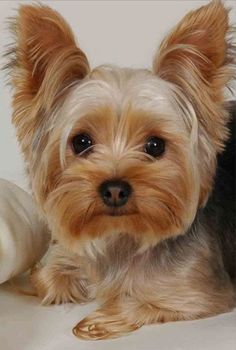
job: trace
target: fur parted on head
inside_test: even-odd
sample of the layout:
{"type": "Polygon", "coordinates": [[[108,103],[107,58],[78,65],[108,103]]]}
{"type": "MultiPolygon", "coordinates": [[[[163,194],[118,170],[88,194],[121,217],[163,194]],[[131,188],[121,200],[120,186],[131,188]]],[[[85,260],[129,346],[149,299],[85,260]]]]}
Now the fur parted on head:
{"type": "Polygon", "coordinates": [[[212,188],[217,153],[221,152],[228,135],[227,128],[228,114],[224,107],[224,89],[233,77],[234,59],[232,36],[228,21],[228,11],[220,1],[212,1],[207,5],[189,13],[165,39],[155,57],[152,71],[102,66],[91,71],[86,56],[77,45],[69,26],[58,13],[44,5],[21,5],[18,15],[11,25],[16,39],[13,48],[9,53],[9,71],[15,93],[13,103],[13,121],[26,162],[34,196],[52,231],[62,244],[76,251],[83,240],[105,237],[115,237],[121,233],[129,234],[142,245],[150,245],[171,236],[185,233],[193,221],[199,207],[203,206],[212,188]],[[131,186],[132,192],[126,204],[111,213],[102,199],[99,190],[101,184],[107,181],[124,181],[131,186]],[[80,134],[89,135],[92,143],[88,153],[75,154],[72,144],[74,137],[80,134]],[[151,137],[157,137],[166,147],[160,156],[154,157],[146,152],[146,146],[151,137]]]}

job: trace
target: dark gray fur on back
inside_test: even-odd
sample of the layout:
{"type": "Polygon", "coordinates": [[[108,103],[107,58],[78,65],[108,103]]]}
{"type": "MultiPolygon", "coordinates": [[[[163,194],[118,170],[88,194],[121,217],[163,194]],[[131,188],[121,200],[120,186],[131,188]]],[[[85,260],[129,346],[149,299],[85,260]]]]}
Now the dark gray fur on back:
{"type": "Polygon", "coordinates": [[[236,164],[235,159],[235,145],[236,127],[235,123],[236,119],[236,102],[230,102],[229,107],[231,115],[231,119],[229,125],[230,133],[230,137],[227,142],[224,152],[218,156],[217,163],[218,161],[213,191],[205,207],[199,211],[189,233],[191,235],[198,230],[198,226],[200,225],[205,228],[204,232],[206,232],[210,239],[212,247],[215,251],[215,266],[218,266],[219,261],[222,259],[224,267],[231,279],[236,280],[236,216],[235,193],[235,168],[236,164]]]}
{"type": "Polygon", "coordinates": [[[202,222],[209,227],[209,232],[212,232],[214,238],[218,239],[221,248],[222,256],[226,271],[227,271],[232,279],[236,280],[236,217],[235,194],[235,170],[236,162],[235,147],[236,127],[235,123],[236,119],[236,102],[231,102],[229,106],[231,114],[231,120],[229,124],[230,133],[230,137],[226,145],[225,151],[222,154],[218,156],[218,164],[215,179],[215,185],[211,197],[210,197],[206,206],[199,214],[202,222]]]}

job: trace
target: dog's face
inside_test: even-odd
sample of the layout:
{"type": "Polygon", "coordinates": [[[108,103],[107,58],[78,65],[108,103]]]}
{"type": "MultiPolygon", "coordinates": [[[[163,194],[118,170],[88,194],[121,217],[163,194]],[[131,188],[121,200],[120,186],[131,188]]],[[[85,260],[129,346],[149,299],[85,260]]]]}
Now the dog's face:
{"type": "Polygon", "coordinates": [[[192,221],[198,205],[200,189],[195,147],[195,126],[187,112],[183,112],[176,101],[176,96],[172,86],[146,71],[115,70],[105,67],[93,71],[85,81],[72,89],[63,105],[55,117],[55,123],[45,149],[47,166],[47,185],[50,181],[50,187],[46,192],[45,210],[54,227],[62,233],[77,238],[87,236],[94,237],[106,234],[128,233],[144,239],[154,240],[182,232],[192,221]]]}
{"type": "Polygon", "coordinates": [[[232,59],[227,50],[226,33],[228,29],[227,13],[221,4],[214,3],[189,14],[162,44],[159,53],[155,59],[153,71],[123,69],[107,66],[90,71],[86,55],[76,46],[71,30],[59,15],[47,7],[22,5],[16,24],[17,44],[14,51],[15,60],[10,62],[16,92],[14,103],[14,121],[26,160],[35,198],[46,216],[52,230],[60,240],[75,250],[81,239],[94,238],[126,233],[131,235],[144,244],[155,244],[158,240],[185,232],[193,221],[198,207],[204,204],[211,189],[215,166],[216,154],[222,149],[222,145],[227,136],[227,114],[223,108],[222,90],[232,74],[228,66],[232,59]],[[216,25],[216,17],[222,25],[216,25]],[[205,17],[208,12],[208,22],[205,17]]]}

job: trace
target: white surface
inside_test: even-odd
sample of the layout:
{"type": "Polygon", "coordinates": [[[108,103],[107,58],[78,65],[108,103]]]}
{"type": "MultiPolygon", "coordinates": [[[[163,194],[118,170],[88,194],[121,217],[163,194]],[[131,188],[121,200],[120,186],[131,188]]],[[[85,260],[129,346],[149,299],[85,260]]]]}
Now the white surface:
{"type": "MultiPolygon", "coordinates": [[[[47,4],[60,12],[70,24],[78,39],[79,44],[87,55],[92,68],[98,65],[106,63],[112,63],[123,66],[151,68],[153,55],[164,36],[168,33],[187,12],[209,2],[204,0],[140,1],[98,1],[40,1],[47,4]]],[[[24,168],[16,142],[14,130],[11,125],[10,90],[4,87],[3,74],[0,70],[0,177],[9,179],[26,188],[27,181],[24,174],[24,168]]],[[[6,45],[10,42],[6,21],[8,17],[14,15],[19,3],[30,3],[34,1],[8,1],[0,0],[0,57],[6,45]]],[[[231,13],[231,20],[236,23],[236,2],[232,0],[225,0],[226,4],[234,9],[231,13]]],[[[4,61],[0,58],[0,65],[4,61]]]]}
{"type": "MultiPolygon", "coordinates": [[[[128,337],[110,341],[87,342],[76,339],[71,332],[72,327],[91,310],[92,306],[69,305],[45,307],[41,306],[36,298],[19,295],[8,290],[7,286],[3,284],[0,288],[0,350],[7,350],[150,350],[236,350],[236,311],[213,318],[199,321],[181,322],[162,325],[145,327],[128,337]]],[[[104,63],[114,63],[122,66],[143,67],[151,67],[153,55],[164,34],[168,32],[186,12],[202,5],[208,1],[174,0],[172,1],[43,1],[59,11],[70,23],[79,40],[81,47],[87,54],[92,67],[104,63]]],[[[14,181],[26,187],[26,182],[21,159],[10,121],[11,110],[10,105],[10,91],[4,87],[2,72],[0,82],[0,176],[14,181]]],[[[4,52],[3,48],[9,41],[9,35],[3,29],[6,18],[13,14],[12,9],[16,8],[20,1],[6,1],[0,0],[0,53],[4,52]]],[[[235,1],[225,1],[232,7],[236,9],[235,1]]],[[[234,22],[236,21],[236,10],[230,14],[234,22]]]]}
{"type": "Polygon", "coordinates": [[[0,346],[1,350],[110,350],[236,350],[236,309],[234,312],[203,320],[179,322],[160,325],[147,326],[128,336],[119,339],[102,341],[83,341],[77,338],[73,335],[71,330],[78,321],[87,315],[90,311],[95,309],[95,305],[88,305],[84,306],[69,304],[58,306],[40,306],[37,298],[19,295],[9,291],[9,286],[0,286],[0,346]]]}

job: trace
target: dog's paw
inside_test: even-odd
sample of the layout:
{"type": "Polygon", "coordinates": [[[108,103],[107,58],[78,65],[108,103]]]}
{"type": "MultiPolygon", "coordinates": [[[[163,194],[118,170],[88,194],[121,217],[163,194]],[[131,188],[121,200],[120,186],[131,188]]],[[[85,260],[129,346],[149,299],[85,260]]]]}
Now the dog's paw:
{"type": "Polygon", "coordinates": [[[59,271],[50,267],[46,266],[45,267],[39,268],[34,269],[31,274],[31,283],[37,295],[41,299],[44,305],[54,304],[71,303],[80,303],[88,301],[86,286],[86,281],[81,280],[79,277],[79,273],[68,274],[63,271],[59,271]]]}
{"type": "Polygon", "coordinates": [[[87,340],[95,340],[110,339],[120,337],[128,334],[136,330],[142,326],[138,324],[131,324],[124,318],[120,315],[112,314],[107,312],[103,309],[96,311],[81,321],[74,327],[73,331],[74,335],[82,339],[87,340]]]}

